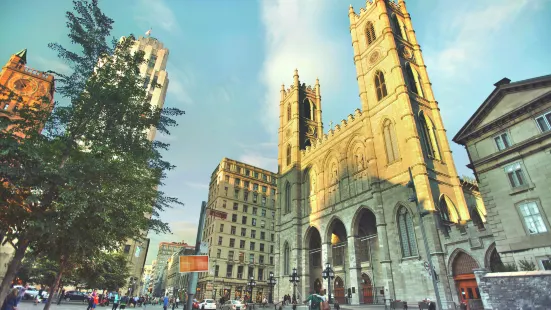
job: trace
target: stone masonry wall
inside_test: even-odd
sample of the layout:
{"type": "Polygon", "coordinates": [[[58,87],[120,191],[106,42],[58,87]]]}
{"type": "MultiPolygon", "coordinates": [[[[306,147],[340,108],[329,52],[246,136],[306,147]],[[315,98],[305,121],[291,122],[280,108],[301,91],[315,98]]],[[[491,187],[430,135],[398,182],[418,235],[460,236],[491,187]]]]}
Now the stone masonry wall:
{"type": "Polygon", "coordinates": [[[549,293],[551,288],[551,271],[530,271],[516,272],[494,273],[487,273],[487,269],[476,269],[475,273],[484,309],[503,310],[521,309],[522,310],[550,309],[551,305],[551,297],[549,293]]]}

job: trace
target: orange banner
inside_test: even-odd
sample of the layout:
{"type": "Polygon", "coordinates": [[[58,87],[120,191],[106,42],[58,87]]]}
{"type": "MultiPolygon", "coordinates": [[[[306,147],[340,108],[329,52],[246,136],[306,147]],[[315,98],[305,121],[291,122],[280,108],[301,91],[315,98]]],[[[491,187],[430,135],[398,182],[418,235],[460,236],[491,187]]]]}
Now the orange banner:
{"type": "Polygon", "coordinates": [[[208,255],[197,255],[195,256],[180,256],[179,267],[179,273],[196,272],[209,272],[209,259],[208,255]]]}

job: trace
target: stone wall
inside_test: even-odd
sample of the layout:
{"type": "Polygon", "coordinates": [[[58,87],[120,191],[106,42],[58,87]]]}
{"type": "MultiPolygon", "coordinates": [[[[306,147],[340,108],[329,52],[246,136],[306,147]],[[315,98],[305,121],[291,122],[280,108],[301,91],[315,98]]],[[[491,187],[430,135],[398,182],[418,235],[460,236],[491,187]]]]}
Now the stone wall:
{"type": "Polygon", "coordinates": [[[524,310],[549,309],[551,302],[551,297],[549,293],[551,285],[551,271],[528,271],[516,272],[490,273],[485,269],[476,269],[475,273],[482,301],[485,309],[501,310],[510,309],[520,309],[524,310]]]}

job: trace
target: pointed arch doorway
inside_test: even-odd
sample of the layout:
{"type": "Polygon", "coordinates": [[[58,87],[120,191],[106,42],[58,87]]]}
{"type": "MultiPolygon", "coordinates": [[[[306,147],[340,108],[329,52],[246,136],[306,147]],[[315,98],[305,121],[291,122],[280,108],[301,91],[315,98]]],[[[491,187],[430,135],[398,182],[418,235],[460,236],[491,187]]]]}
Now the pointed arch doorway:
{"type": "Polygon", "coordinates": [[[372,282],[370,278],[366,273],[362,274],[362,303],[365,304],[373,304],[374,302],[373,289],[372,282]]]}
{"type": "Polygon", "coordinates": [[[453,274],[453,278],[456,284],[460,301],[467,303],[469,299],[480,299],[480,295],[475,276],[473,270],[479,268],[478,263],[468,254],[460,250],[453,259],[452,270],[453,274]]]}
{"type": "Polygon", "coordinates": [[[339,303],[340,304],[345,304],[346,300],[345,299],[345,293],[344,284],[343,280],[339,277],[337,276],[334,281],[334,297],[339,303]]]}

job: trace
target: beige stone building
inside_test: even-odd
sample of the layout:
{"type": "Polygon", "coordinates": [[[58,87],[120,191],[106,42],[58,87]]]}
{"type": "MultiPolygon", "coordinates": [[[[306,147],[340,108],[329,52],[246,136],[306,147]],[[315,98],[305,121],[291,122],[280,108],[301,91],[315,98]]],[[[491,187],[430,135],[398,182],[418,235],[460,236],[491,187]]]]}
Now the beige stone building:
{"type": "Polygon", "coordinates": [[[183,249],[194,249],[195,247],[186,243],[182,241],[183,242],[163,242],[159,243],[159,247],[152,277],[152,281],[153,285],[152,294],[155,296],[163,296],[167,293],[166,289],[169,272],[169,267],[167,267],[169,264],[173,255],[180,252],[183,249]]]}
{"type": "Polygon", "coordinates": [[[484,260],[493,241],[491,232],[484,226],[486,212],[475,182],[459,179],[437,102],[434,97],[423,57],[404,1],[372,0],[357,12],[349,8],[350,27],[361,107],[325,133],[322,118],[321,86],[317,80],[312,87],[302,83],[296,70],[291,87],[281,89],[278,163],[279,167],[276,236],[276,273],[279,277],[276,294],[279,299],[286,294],[293,294],[293,288],[288,280],[293,268],[297,268],[300,279],[297,290],[298,298],[304,298],[309,292],[326,289],[328,282],[321,277],[326,263],[330,263],[337,276],[329,283],[339,303],[377,303],[386,298],[405,300],[412,304],[426,297],[435,298],[416,206],[408,200],[412,192],[406,186],[411,168],[421,207],[430,214],[423,218],[434,269],[438,279],[437,287],[445,310],[462,300],[479,298],[472,269],[485,265],[484,260]]]}
{"type": "Polygon", "coordinates": [[[195,255],[195,246],[187,246],[181,248],[180,251],[176,252],[171,256],[167,265],[167,274],[165,288],[165,293],[171,296],[178,296],[182,299],[183,294],[187,289],[188,280],[190,273],[180,273],[179,262],[180,256],[189,255],[195,255]]]}
{"type": "Polygon", "coordinates": [[[532,262],[541,270],[551,270],[551,146],[551,75],[513,82],[505,78],[495,84],[495,89],[482,104],[455,137],[454,141],[465,146],[471,161],[471,166],[478,178],[484,202],[488,210],[487,220],[493,232],[499,256],[495,255],[494,260],[500,259],[505,263],[518,263],[522,260],[532,262]]]}
{"type": "MultiPolygon", "coordinates": [[[[136,40],[134,45],[131,49],[132,52],[143,51],[145,60],[140,69],[141,74],[146,79],[143,86],[147,90],[150,103],[153,107],[163,108],[169,83],[168,75],[166,68],[169,54],[169,50],[163,46],[161,42],[152,37],[141,37],[136,40]]],[[[131,277],[129,283],[132,283],[134,279],[139,279],[134,287],[137,292],[143,291],[144,284],[142,280],[143,276],[143,270],[149,246],[149,238],[142,240],[129,240],[124,247],[124,252],[128,257],[131,277]]],[[[148,138],[154,141],[156,134],[156,129],[152,128],[148,133],[148,138]]]]}
{"type": "Polygon", "coordinates": [[[276,234],[275,229],[275,211],[276,183],[277,175],[269,171],[230,159],[224,158],[212,173],[211,177],[207,207],[207,215],[202,240],[208,242],[211,272],[200,274],[198,285],[197,298],[218,298],[222,296],[233,299],[247,296],[247,283],[252,276],[257,284],[251,295],[254,301],[261,301],[264,297],[269,298],[269,288],[267,280],[270,271],[274,271],[276,234]]]}

